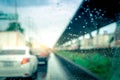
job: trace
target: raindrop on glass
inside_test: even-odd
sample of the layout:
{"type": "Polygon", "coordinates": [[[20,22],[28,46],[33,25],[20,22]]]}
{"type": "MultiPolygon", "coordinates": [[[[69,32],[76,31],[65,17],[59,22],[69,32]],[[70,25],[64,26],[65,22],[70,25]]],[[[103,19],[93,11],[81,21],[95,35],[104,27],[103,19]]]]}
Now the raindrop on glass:
{"type": "Polygon", "coordinates": [[[84,12],[82,12],[82,15],[84,15],[84,12]]]}
{"type": "Polygon", "coordinates": [[[91,22],[92,21],[95,19],[91,18],[91,22]]]}
{"type": "Polygon", "coordinates": [[[102,11],[100,8],[99,11],[102,11]]]}
{"type": "Polygon", "coordinates": [[[70,29],[71,29],[71,27],[67,28],[70,29]]]}
{"type": "Polygon", "coordinates": [[[104,16],[104,14],[101,15],[104,16]]]}
{"type": "Polygon", "coordinates": [[[91,17],[94,15],[90,14],[90,18],[91,17]]]}
{"type": "Polygon", "coordinates": [[[85,26],[82,27],[85,28],[85,26]]]}
{"type": "Polygon", "coordinates": [[[94,10],[97,10],[95,7],[94,10]]]}
{"type": "Polygon", "coordinates": [[[78,20],[76,17],[75,20],[78,20]]]}
{"type": "Polygon", "coordinates": [[[81,18],[81,16],[77,16],[80,18],[81,18]]]}

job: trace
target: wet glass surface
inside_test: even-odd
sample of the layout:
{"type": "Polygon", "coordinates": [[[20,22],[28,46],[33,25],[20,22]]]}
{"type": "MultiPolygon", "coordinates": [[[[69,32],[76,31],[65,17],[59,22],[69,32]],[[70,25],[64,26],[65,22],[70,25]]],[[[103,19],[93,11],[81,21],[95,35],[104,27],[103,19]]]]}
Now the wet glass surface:
{"type": "MultiPolygon", "coordinates": [[[[119,80],[120,78],[120,34],[120,1],[118,0],[0,0],[0,50],[1,50],[5,47],[15,47],[26,46],[30,48],[31,50],[35,51],[33,54],[40,56],[40,52],[36,52],[39,51],[44,51],[45,55],[40,57],[44,58],[50,54],[50,58],[48,60],[48,65],[39,65],[37,70],[38,72],[36,80],[94,80],[90,75],[98,78],[101,80],[119,80]],[[67,59],[67,61],[64,61],[64,58],[67,59]],[[58,56],[63,57],[59,58],[58,56]],[[78,68],[79,65],[79,70],[78,68]]],[[[1,63],[6,59],[1,56],[2,55],[7,53],[0,52],[0,72],[4,70],[1,63]]],[[[23,79],[23,78],[7,78],[0,75],[0,80],[22,80],[20,79],[27,80],[27,78],[23,79]]],[[[18,53],[19,55],[20,51],[16,51],[12,53],[18,53]]],[[[39,63],[43,63],[40,60],[39,63]]],[[[24,52],[20,53],[23,54],[24,52]]]]}

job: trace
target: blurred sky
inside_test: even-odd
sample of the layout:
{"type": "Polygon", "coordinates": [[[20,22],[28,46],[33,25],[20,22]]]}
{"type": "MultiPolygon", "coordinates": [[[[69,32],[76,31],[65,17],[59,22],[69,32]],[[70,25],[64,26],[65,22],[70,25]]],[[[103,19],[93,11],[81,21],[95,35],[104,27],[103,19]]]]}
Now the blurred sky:
{"type": "MultiPolygon", "coordinates": [[[[37,40],[35,41],[40,41],[40,42],[45,44],[49,46],[50,47],[52,47],[56,42],[64,30],[67,26],[70,20],[71,20],[75,13],[78,8],[82,2],[82,0],[0,0],[0,10],[1,12],[10,13],[15,13],[15,6],[17,2],[17,12],[19,15],[19,23],[20,21],[22,26],[25,30],[25,33],[27,38],[29,37],[33,37],[37,40]]],[[[4,26],[0,26],[0,28],[1,30],[6,28],[5,25],[4,26]]],[[[6,24],[2,22],[5,22],[7,23],[9,21],[0,21],[1,24],[6,24]]]]}

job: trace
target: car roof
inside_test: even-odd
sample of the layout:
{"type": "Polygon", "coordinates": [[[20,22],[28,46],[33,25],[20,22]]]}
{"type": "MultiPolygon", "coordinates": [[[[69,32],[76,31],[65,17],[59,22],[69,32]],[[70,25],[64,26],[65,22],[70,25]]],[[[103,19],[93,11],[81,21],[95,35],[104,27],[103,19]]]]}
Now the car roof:
{"type": "Polygon", "coordinates": [[[29,50],[31,48],[24,46],[17,46],[15,47],[11,46],[13,47],[10,46],[8,47],[4,47],[0,49],[5,50],[12,50],[10,49],[15,50],[29,50]]]}
{"type": "Polygon", "coordinates": [[[25,54],[28,55],[30,50],[30,48],[26,46],[19,46],[13,47],[14,46],[10,47],[4,47],[0,49],[1,50],[25,50],[25,54]]]}

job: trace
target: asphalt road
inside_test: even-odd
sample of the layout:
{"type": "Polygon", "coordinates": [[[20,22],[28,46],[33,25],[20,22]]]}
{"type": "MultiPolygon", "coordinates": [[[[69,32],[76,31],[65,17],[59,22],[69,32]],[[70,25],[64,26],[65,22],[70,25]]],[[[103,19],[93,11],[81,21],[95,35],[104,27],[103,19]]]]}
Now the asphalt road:
{"type": "MultiPolygon", "coordinates": [[[[67,65],[62,65],[60,61],[54,54],[55,53],[51,53],[48,63],[48,65],[42,65],[44,64],[40,65],[39,64],[38,71],[38,76],[36,80],[87,80],[82,78],[78,77],[80,78],[76,77],[74,77],[69,73],[69,69],[68,71],[67,68],[64,67],[67,65]]],[[[6,78],[8,79],[4,78],[0,78],[0,80],[24,80],[26,79],[17,78],[19,79],[12,78],[10,79],[6,78]]],[[[93,79],[87,79],[90,80],[95,80],[93,79]]]]}

